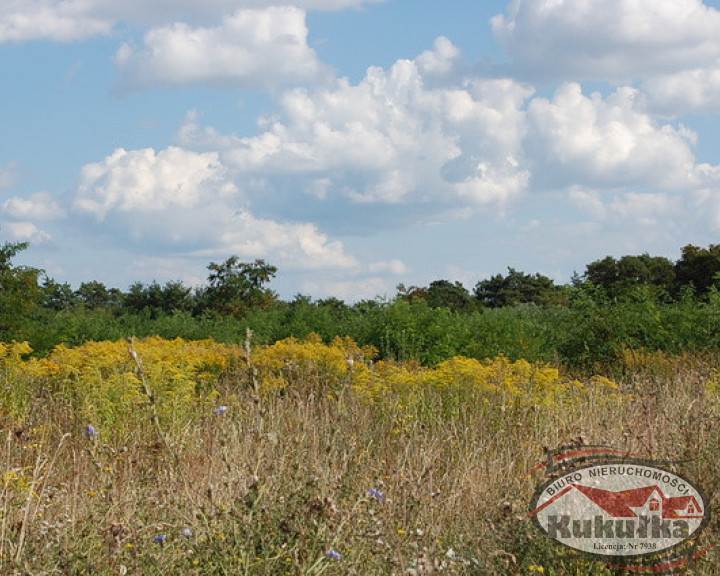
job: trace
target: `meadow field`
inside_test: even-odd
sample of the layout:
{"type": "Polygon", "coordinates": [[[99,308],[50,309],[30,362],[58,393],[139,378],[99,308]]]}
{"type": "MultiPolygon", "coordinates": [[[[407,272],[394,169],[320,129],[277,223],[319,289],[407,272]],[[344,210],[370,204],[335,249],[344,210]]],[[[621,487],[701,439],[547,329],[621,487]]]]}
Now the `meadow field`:
{"type": "MultiPolygon", "coordinates": [[[[568,559],[565,549],[541,535],[526,516],[531,496],[541,477],[527,473],[543,460],[545,450],[568,444],[603,444],[660,460],[686,460],[681,472],[702,488],[716,507],[720,474],[720,356],[624,350],[614,371],[622,377],[573,376],[553,364],[498,356],[483,361],[457,355],[434,365],[378,359],[376,350],[345,337],[326,342],[315,336],[255,346],[249,333],[244,344],[153,337],[57,346],[48,355],[34,356],[27,343],[0,344],[0,473],[0,575],[430,575],[608,575],[614,572],[591,559],[568,559]]],[[[718,559],[713,548],[676,573],[717,575],[718,559]]],[[[720,539],[720,524],[714,518],[698,540],[700,549],[720,539]]]]}

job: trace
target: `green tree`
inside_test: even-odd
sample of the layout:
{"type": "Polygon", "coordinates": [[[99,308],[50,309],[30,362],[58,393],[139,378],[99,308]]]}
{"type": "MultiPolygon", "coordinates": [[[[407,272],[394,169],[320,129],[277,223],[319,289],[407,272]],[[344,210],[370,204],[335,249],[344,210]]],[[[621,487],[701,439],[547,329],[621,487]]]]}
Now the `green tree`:
{"type": "Polygon", "coordinates": [[[720,289],[720,245],[711,245],[707,248],[702,248],[692,245],[685,246],[682,250],[681,257],[675,264],[676,288],[676,293],[682,292],[683,288],[692,287],[699,297],[705,297],[712,288],[720,289]]]}
{"type": "Polygon", "coordinates": [[[41,287],[43,299],[43,306],[51,310],[58,311],[71,309],[79,303],[76,295],[69,283],[59,283],[49,277],[45,277],[41,287]]]}
{"type": "Polygon", "coordinates": [[[78,300],[85,308],[93,310],[96,309],[119,309],[122,304],[124,296],[122,292],[116,288],[107,288],[104,283],[98,281],[82,282],[74,294],[78,300]]]}
{"type": "Polygon", "coordinates": [[[400,300],[412,303],[412,302],[423,301],[427,298],[427,287],[420,287],[413,285],[407,286],[403,283],[399,283],[396,287],[396,300],[400,300]]]}
{"type": "Polygon", "coordinates": [[[646,253],[640,255],[626,255],[617,260],[611,256],[593,262],[587,265],[584,280],[602,288],[611,300],[632,298],[636,296],[638,288],[647,288],[655,298],[660,298],[668,294],[672,291],[675,280],[675,272],[673,263],[665,257],[653,257],[646,253]]]}
{"type": "Polygon", "coordinates": [[[563,304],[567,301],[562,287],[556,286],[552,279],[538,273],[532,275],[521,272],[509,267],[507,276],[497,274],[486,280],[479,281],[474,288],[474,295],[479,304],[487,307],[494,308],[523,303],[550,304],[563,304]]]}
{"type": "Polygon", "coordinates": [[[241,262],[237,256],[232,256],[221,263],[212,263],[207,267],[210,272],[208,278],[209,286],[200,292],[199,296],[208,308],[219,313],[241,317],[253,310],[268,308],[278,301],[275,293],[264,286],[276,275],[277,269],[260,258],[251,263],[241,262]]]}
{"type": "Polygon", "coordinates": [[[24,266],[16,266],[12,263],[15,256],[29,247],[29,242],[14,242],[12,243],[4,243],[0,248],[0,337],[5,340],[26,338],[24,330],[28,317],[34,313],[42,301],[42,294],[38,282],[41,271],[35,268],[24,266]]]}
{"type": "Polygon", "coordinates": [[[457,312],[464,313],[470,313],[476,310],[475,302],[467,289],[458,281],[453,282],[446,280],[436,280],[431,282],[426,291],[425,299],[431,308],[436,308],[445,307],[457,312]]]}
{"type": "Polygon", "coordinates": [[[170,281],[162,285],[155,281],[148,285],[138,282],[132,284],[125,295],[123,304],[125,309],[131,312],[138,313],[149,311],[152,318],[156,318],[161,314],[170,314],[181,311],[188,312],[193,310],[195,304],[191,288],[186,287],[181,281],[170,281]]]}

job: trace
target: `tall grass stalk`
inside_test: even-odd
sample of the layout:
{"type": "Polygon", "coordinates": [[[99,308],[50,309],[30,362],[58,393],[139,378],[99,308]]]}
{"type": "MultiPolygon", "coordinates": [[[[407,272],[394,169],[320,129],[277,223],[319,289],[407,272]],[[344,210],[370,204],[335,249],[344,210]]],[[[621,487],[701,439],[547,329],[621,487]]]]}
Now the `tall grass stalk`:
{"type": "MultiPolygon", "coordinates": [[[[720,441],[720,381],[713,357],[655,357],[628,364],[618,390],[599,380],[552,390],[550,403],[538,398],[444,387],[422,366],[380,367],[355,360],[351,371],[337,372],[339,381],[328,382],[332,369],[311,362],[331,362],[332,358],[262,364],[243,348],[238,352],[239,366],[230,366],[215,385],[210,405],[202,382],[198,382],[198,402],[177,412],[179,421],[157,428],[157,417],[132,419],[133,428],[101,429],[96,437],[72,434],[84,414],[71,411],[60,393],[48,392],[48,383],[38,379],[29,411],[16,423],[1,415],[6,429],[0,460],[5,468],[0,496],[0,570],[3,574],[190,575],[431,575],[610,575],[599,563],[566,560],[563,550],[535,530],[525,515],[538,478],[525,474],[543,459],[544,449],[572,443],[606,444],[659,459],[688,460],[682,471],[704,489],[716,505],[720,464],[715,454],[720,441]],[[360,393],[352,381],[364,370],[378,370],[399,382],[415,369],[427,389],[385,390],[382,400],[360,393]],[[293,386],[279,386],[280,373],[293,386]]],[[[694,574],[714,575],[715,558],[709,553],[699,559],[694,574]]],[[[701,546],[717,540],[720,525],[715,519],[701,538],[701,546]]],[[[513,387],[530,386],[516,376],[513,387]]]]}

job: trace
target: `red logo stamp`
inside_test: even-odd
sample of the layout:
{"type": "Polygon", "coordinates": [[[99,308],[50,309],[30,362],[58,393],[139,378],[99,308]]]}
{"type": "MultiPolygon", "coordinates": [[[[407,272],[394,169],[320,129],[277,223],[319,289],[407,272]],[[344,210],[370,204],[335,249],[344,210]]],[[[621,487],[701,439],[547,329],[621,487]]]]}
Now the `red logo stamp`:
{"type": "Polygon", "coordinates": [[[619,558],[625,568],[630,560],[647,568],[667,571],[670,567],[667,553],[694,539],[710,521],[710,503],[701,490],[690,480],[656,462],[635,457],[600,446],[570,446],[550,453],[546,470],[548,478],[536,489],[528,515],[539,529],[550,538],[575,551],[592,555],[611,564],[619,558]],[[652,558],[661,556],[664,560],[654,563],[652,558]]]}

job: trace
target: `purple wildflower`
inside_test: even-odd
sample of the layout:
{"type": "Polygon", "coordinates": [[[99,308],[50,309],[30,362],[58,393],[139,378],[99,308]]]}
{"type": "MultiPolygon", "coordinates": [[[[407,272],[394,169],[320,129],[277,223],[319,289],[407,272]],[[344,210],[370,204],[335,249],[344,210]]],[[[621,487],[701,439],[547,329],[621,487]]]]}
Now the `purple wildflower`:
{"type": "Polygon", "coordinates": [[[186,529],[183,529],[182,534],[184,537],[189,538],[193,535],[192,530],[188,528],[184,528],[186,529]]]}
{"type": "Polygon", "coordinates": [[[383,501],[384,497],[383,493],[379,490],[375,488],[372,488],[369,492],[369,497],[381,502],[383,501]]]}
{"type": "Polygon", "coordinates": [[[335,550],[331,549],[326,552],[326,557],[331,560],[340,560],[341,558],[341,554],[335,550]]]}
{"type": "Polygon", "coordinates": [[[159,534],[153,538],[153,541],[156,543],[160,544],[164,544],[165,541],[167,537],[166,534],[159,534]]]}
{"type": "Polygon", "coordinates": [[[89,424],[90,425],[87,425],[85,429],[84,434],[86,438],[92,438],[97,436],[98,435],[98,431],[96,429],[93,425],[89,424]]]}
{"type": "Polygon", "coordinates": [[[215,415],[219,416],[225,413],[228,409],[228,407],[224,405],[220,405],[215,411],[215,415]]]}

